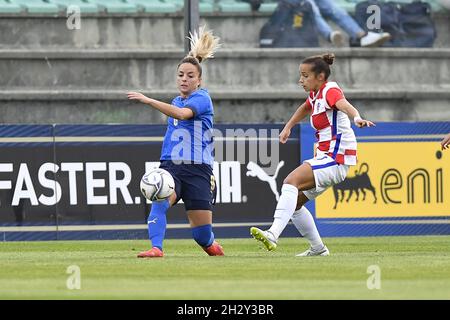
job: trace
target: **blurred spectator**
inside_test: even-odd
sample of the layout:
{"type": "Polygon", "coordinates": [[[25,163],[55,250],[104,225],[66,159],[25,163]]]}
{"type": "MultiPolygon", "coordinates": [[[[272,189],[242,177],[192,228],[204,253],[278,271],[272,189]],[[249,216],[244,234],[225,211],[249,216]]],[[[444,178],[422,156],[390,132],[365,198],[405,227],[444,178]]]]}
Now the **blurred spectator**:
{"type": "Polygon", "coordinates": [[[373,3],[377,3],[382,18],[380,22],[379,28],[390,33],[391,39],[384,44],[383,47],[433,47],[437,34],[435,24],[431,15],[432,7],[429,2],[419,1],[406,2],[392,1],[383,2],[361,1],[356,4],[354,17],[357,22],[362,28],[369,27],[367,22],[373,14],[369,8],[373,3]]]}
{"type": "Polygon", "coordinates": [[[391,38],[390,33],[377,33],[369,31],[369,32],[364,31],[352,17],[345,10],[340,7],[332,0],[307,0],[312,4],[316,25],[320,34],[326,39],[338,47],[344,46],[344,39],[343,34],[339,31],[333,31],[329,24],[325,21],[324,17],[331,20],[341,27],[350,36],[350,46],[355,47],[378,47],[391,38]]]}
{"type": "Polygon", "coordinates": [[[440,4],[445,8],[449,10],[450,10],[450,0],[440,0],[440,4]]]}

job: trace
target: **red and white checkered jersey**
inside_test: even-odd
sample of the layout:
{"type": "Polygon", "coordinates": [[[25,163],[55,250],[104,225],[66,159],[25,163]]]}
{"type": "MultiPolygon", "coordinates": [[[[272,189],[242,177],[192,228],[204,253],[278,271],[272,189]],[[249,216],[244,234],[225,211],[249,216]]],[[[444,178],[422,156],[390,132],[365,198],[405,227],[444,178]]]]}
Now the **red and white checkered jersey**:
{"type": "Polygon", "coordinates": [[[336,102],[344,98],[344,94],[336,82],[326,82],[316,94],[311,91],[305,103],[312,109],[311,122],[312,127],[316,130],[316,137],[318,141],[317,155],[326,154],[333,158],[338,164],[352,165],[356,165],[357,159],[357,144],[355,135],[351,127],[350,121],[347,115],[336,108],[336,102]]]}

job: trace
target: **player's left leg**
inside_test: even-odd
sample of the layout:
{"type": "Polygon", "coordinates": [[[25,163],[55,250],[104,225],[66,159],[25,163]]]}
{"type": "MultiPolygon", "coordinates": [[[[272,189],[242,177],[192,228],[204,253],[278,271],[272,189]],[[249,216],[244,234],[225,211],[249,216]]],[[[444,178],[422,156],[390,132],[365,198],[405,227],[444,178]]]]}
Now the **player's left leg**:
{"type": "Polygon", "coordinates": [[[208,255],[213,256],[220,256],[224,255],[223,249],[215,240],[214,234],[212,230],[212,210],[188,210],[187,213],[191,228],[193,237],[195,241],[199,244],[208,255]]]}
{"type": "Polygon", "coordinates": [[[309,200],[315,199],[329,188],[343,181],[348,173],[348,166],[344,165],[340,165],[336,163],[328,162],[327,158],[309,160],[311,165],[316,183],[314,188],[307,190],[303,190],[299,192],[297,207],[297,211],[292,215],[292,222],[298,230],[310,243],[310,248],[304,252],[297,255],[298,256],[308,256],[329,255],[329,250],[323,243],[317,228],[313,217],[309,211],[304,205],[309,200]]]}
{"type": "Polygon", "coordinates": [[[292,216],[296,208],[298,198],[299,190],[304,190],[314,188],[315,182],[313,171],[311,165],[305,162],[297,168],[291,172],[285,180],[281,190],[281,195],[277,204],[272,225],[267,231],[263,231],[253,226],[250,230],[251,235],[257,240],[263,243],[267,250],[272,251],[276,249],[277,245],[277,241],[283,230],[284,230],[292,216]]]}
{"type": "Polygon", "coordinates": [[[175,166],[169,161],[162,161],[160,167],[161,168],[167,170],[172,176],[175,182],[175,191],[168,199],[161,201],[155,201],[152,203],[151,210],[147,219],[149,240],[151,244],[151,249],[138,254],[138,258],[144,258],[163,257],[163,244],[165,237],[166,227],[167,223],[166,214],[169,208],[178,202],[181,191],[181,181],[177,176],[178,172],[175,166]]]}
{"type": "Polygon", "coordinates": [[[297,206],[299,190],[307,190],[315,187],[315,183],[313,171],[309,163],[304,163],[289,174],[284,181],[281,195],[274,214],[274,222],[269,230],[274,236],[277,240],[291,218],[297,206]]]}

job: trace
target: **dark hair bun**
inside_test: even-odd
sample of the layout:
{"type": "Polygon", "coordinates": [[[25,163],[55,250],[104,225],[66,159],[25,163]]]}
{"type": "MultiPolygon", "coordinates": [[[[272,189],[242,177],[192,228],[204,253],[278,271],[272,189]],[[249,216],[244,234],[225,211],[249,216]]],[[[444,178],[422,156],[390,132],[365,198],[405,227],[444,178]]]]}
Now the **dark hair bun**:
{"type": "Polygon", "coordinates": [[[329,54],[324,54],[322,57],[322,58],[328,65],[332,65],[335,59],[335,55],[332,53],[327,53],[329,54]]]}

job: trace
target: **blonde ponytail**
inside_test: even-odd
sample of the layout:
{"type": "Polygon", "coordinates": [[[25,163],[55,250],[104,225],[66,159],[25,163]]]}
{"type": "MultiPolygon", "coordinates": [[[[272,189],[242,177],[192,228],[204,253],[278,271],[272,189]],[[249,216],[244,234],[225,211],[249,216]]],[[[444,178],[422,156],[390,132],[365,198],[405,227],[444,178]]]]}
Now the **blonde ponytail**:
{"type": "Polygon", "coordinates": [[[213,58],[215,53],[220,47],[219,38],[214,36],[211,31],[206,31],[206,26],[202,26],[198,32],[191,33],[189,38],[191,45],[191,50],[187,56],[183,58],[181,62],[178,65],[177,69],[184,63],[189,63],[197,67],[200,76],[202,76],[202,68],[200,64],[202,62],[209,58],[213,58]]]}
{"type": "Polygon", "coordinates": [[[205,26],[200,27],[199,31],[194,31],[194,33],[190,33],[190,37],[187,38],[190,40],[191,50],[188,55],[188,56],[196,58],[200,63],[204,61],[209,58],[213,58],[215,52],[219,49],[221,45],[219,42],[219,38],[213,35],[212,31],[206,29],[206,24],[205,26]]]}

